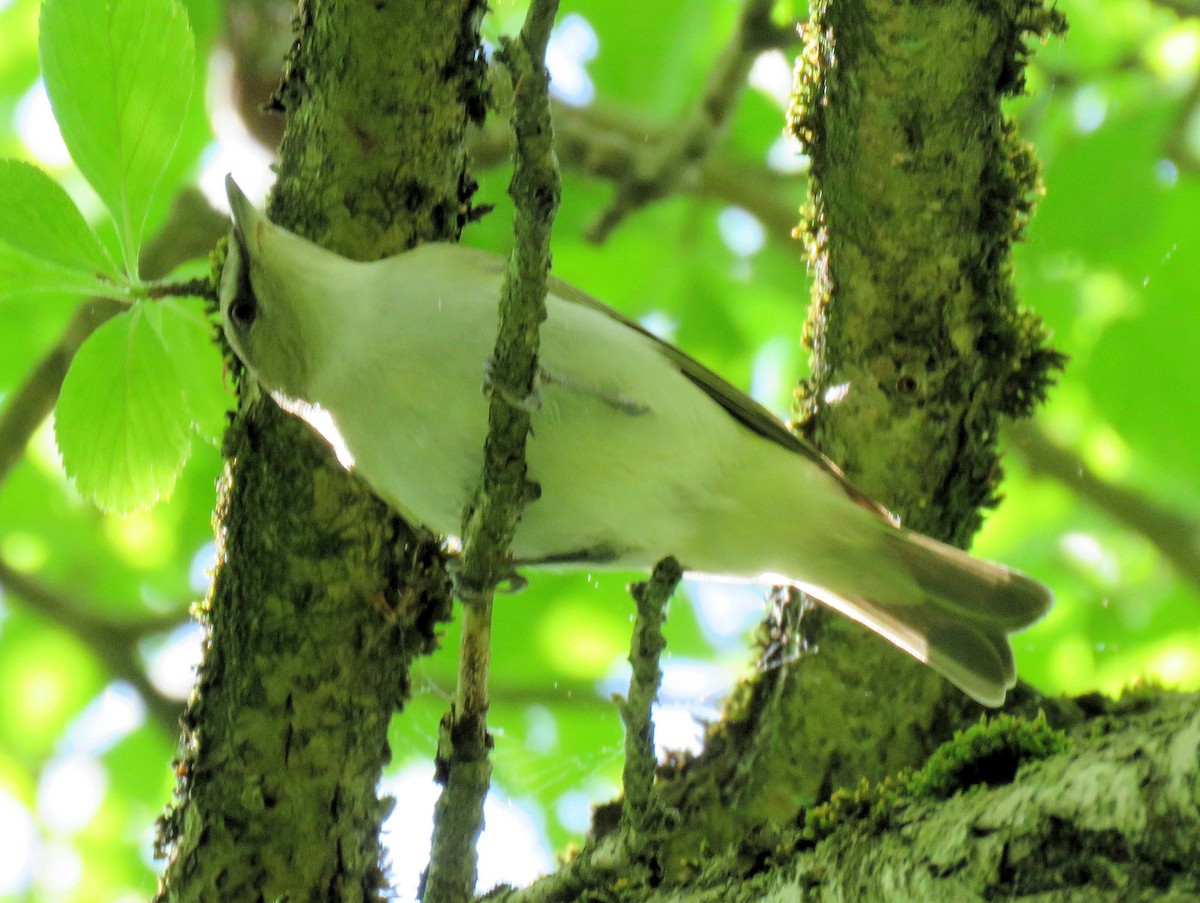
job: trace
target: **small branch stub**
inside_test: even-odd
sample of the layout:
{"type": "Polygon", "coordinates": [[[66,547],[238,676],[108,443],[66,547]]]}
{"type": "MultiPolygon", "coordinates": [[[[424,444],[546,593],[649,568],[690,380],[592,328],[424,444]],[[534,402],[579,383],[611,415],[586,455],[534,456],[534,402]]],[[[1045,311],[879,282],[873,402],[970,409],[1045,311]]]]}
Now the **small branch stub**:
{"type": "Polygon", "coordinates": [[[660,658],[666,643],[662,633],[667,603],[682,577],[681,565],[672,556],[659,562],[649,580],[637,583],[631,589],[637,610],[629,657],[632,673],[628,697],[620,702],[620,711],[626,734],[624,752],[622,821],[627,830],[635,833],[645,829],[653,819],[654,803],[652,794],[656,763],[652,709],[662,678],[660,658]]]}

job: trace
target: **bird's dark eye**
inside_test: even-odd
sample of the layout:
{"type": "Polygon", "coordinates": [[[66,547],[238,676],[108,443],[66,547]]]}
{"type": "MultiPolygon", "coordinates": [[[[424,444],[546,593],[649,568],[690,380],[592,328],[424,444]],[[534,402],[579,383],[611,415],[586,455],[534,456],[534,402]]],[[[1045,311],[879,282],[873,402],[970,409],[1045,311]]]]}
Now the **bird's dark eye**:
{"type": "Polygon", "coordinates": [[[249,329],[257,317],[257,305],[253,295],[243,294],[232,302],[228,309],[228,315],[234,326],[241,330],[249,329]]]}
{"type": "Polygon", "coordinates": [[[232,295],[228,309],[228,316],[231,323],[236,329],[244,332],[252,326],[258,316],[258,307],[257,300],[250,277],[251,258],[240,230],[235,230],[233,241],[226,264],[226,268],[231,268],[232,283],[229,287],[232,295]]]}

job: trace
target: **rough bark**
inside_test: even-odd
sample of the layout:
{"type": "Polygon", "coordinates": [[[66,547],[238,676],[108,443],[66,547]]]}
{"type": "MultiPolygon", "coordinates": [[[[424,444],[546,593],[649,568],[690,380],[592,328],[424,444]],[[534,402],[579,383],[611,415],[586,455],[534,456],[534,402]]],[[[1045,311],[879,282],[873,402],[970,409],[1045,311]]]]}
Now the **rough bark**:
{"type": "MultiPolygon", "coordinates": [[[[614,833],[528,889],[498,891],[488,899],[510,903],[586,900],[629,901],[779,901],[883,903],[979,903],[994,900],[1058,903],[1122,901],[1189,901],[1200,899],[1200,719],[1197,695],[1139,692],[1116,704],[1087,699],[1091,717],[1077,720],[1061,753],[1050,743],[1037,752],[1021,741],[999,746],[957,738],[923,771],[843,794],[804,823],[746,833],[736,846],[677,861],[660,861],[663,870],[655,874],[634,867],[614,833]]],[[[1028,730],[1026,722],[1013,722],[1011,738],[1028,730]]],[[[988,732],[1002,741],[1008,728],[988,732]]]]}
{"type": "MultiPolygon", "coordinates": [[[[391,714],[407,700],[410,660],[435,646],[434,624],[447,616],[448,590],[438,555],[339,466],[321,440],[244,381],[239,410],[226,439],[227,468],[216,518],[221,560],[205,616],[209,632],[200,678],[185,720],[176,805],[163,821],[160,842],[171,855],[159,896],[161,900],[382,900],[388,896],[379,833],[392,804],[375,794],[381,770],[390,758],[386,733],[391,714]]],[[[453,238],[469,213],[471,186],[461,145],[468,122],[481,116],[483,74],[478,35],[482,5],[475,0],[446,3],[353,3],[348,0],[317,0],[303,4],[277,107],[288,115],[277,185],[269,206],[272,220],[348,256],[367,260],[403,250],[420,240],[453,238]]]]}
{"type": "MultiPolygon", "coordinates": [[[[1000,107],[1003,99],[1021,88],[1027,41],[1062,27],[1061,17],[1028,0],[981,4],[967,0],[930,4],[882,0],[814,3],[800,62],[791,127],[812,155],[810,202],[803,229],[814,277],[807,340],[813,352],[813,375],[803,388],[799,427],[859,485],[918,530],[965,547],[981,521],[980,508],[994,503],[999,470],[996,438],[1001,418],[1026,416],[1044,394],[1061,357],[1048,347],[1040,320],[1017,307],[1009,259],[1039,190],[1036,163],[1000,107]]],[[[761,635],[764,661],[783,660],[741,686],[701,758],[669,791],[681,801],[718,800],[711,819],[673,847],[682,856],[706,843],[735,839],[763,824],[776,825],[837,789],[913,766],[981,710],[935,674],[859,626],[817,607],[799,610],[782,604],[761,635]]]]}

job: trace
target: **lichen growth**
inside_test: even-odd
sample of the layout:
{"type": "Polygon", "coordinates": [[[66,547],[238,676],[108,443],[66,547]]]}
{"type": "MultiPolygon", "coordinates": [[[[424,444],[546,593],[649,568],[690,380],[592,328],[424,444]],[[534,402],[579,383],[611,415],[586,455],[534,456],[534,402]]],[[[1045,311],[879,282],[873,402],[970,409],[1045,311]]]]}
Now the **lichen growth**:
{"type": "Polygon", "coordinates": [[[996,444],[1001,418],[1027,416],[1044,397],[1066,358],[1052,348],[1041,320],[1019,306],[1012,278],[1011,247],[1021,239],[1042,191],[1037,160],[1001,107],[1003,99],[1021,91],[1032,41],[1064,30],[1063,16],[1033,0],[986,4],[967,0],[932,5],[852,0],[814,3],[797,64],[787,127],[811,156],[811,195],[795,233],[806,243],[813,279],[812,302],[803,340],[812,352],[812,375],[796,392],[797,427],[866,490],[897,512],[910,527],[965,547],[981,522],[981,510],[997,503],[1000,474],[996,444]]]}

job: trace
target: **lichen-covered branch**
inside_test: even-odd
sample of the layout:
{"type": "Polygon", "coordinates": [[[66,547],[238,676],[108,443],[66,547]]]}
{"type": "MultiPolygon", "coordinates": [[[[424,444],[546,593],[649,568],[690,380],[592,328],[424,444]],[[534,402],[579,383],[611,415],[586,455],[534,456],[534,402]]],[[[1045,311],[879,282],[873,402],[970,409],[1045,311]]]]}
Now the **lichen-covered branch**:
{"type": "Polygon", "coordinates": [[[488,688],[492,604],[495,588],[511,571],[509,548],[525,503],[536,502],[538,488],[526,479],[525,447],[530,427],[530,411],[512,401],[534,396],[541,322],[546,318],[545,298],[551,256],[549,239],[561,192],[550,116],[545,51],[558,6],[557,0],[533,0],[518,38],[503,43],[499,54],[518,87],[513,122],[516,164],[509,191],[514,201],[514,248],[508,262],[499,305],[499,327],[488,379],[493,383],[481,486],[464,515],[463,552],[455,575],[465,610],[455,704],[440,724],[437,775],[444,787],[435,809],[431,859],[422,887],[422,898],[430,903],[458,903],[471,899],[477,878],[476,843],[483,824],[483,808],[489,785],[491,738],[487,730],[488,688]]]}
{"type": "MultiPolygon", "coordinates": [[[[1020,238],[1040,190],[1037,162],[1000,104],[1023,88],[1028,42],[1065,29],[1062,16],[1032,0],[1015,0],[982,6],[966,0],[933,6],[912,6],[883,0],[815,4],[790,125],[812,155],[811,200],[804,229],[815,275],[807,336],[814,359],[799,415],[803,432],[867,491],[901,516],[906,526],[965,547],[980,524],[981,508],[995,503],[1000,470],[996,442],[1002,419],[1027,416],[1044,395],[1064,357],[1050,348],[1039,318],[1018,306],[1012,278],[1011,245],[1020,238]]],[[[943,682],[882,643],[872,642],[839,618],[823,627],[823,654],[802,659],[797,696],[812,698],[803,688],[809,679],[847,687],[846,696],[826,693],[803,719],[802,733],[828,737],[845,729],[844,741],[832,742],[822,772],[855,746],[854,731],[878,732],[880,710],[916,730],[916,743],[937,741],[947,706],[962,708],[954,695],[938,702],[943,682]],[[873,699],[871,708],[856,707],[854,699],[873,699]]],[[[878,774],[866,761],[858,773],[878,774]]]]}
{"type": "MultiPolygon", "coordinates": [[[[814,356],[800,414],[802,430],[864,489],[900,515],[908,527],[965,547],[981,521],[980,507],[994,504],[1000,472],[996,442],[1001,419],[1026,416],[1044,395],[1063,357],[1049,347],[1040,319],[1018,306],[1012,281],[1011,244],[1020,238],[1040,189],[1037,165],[1000,103],[1022,89],[1028,42],[1064,28],[1062,16],[1030,0],[984,5],[966,1],[919,7],[880,0],[815,4],[798,77],[792,128],[812,154],[811,199],[804,230],[815,274],[807,337],[814,356]]],[[[943,738],[956,713],[970,710],[939,678],[840,619],[814,612],[822,653],[802,658],[796,671],[796,699],[811,700],[792,727],[827,744],[808,770],[837,786],[859,774],[878,776],[899,748],[916,757],[943,738]],[[889,728],[905,734],[905,744],[882,743],[873,761],[854,752],[860,732],[884,737],[889,728]]]]}
{"type": "MultiPolygon", "coordinates": [[[[1040,322],[1015,304],[1009,250],[1024,226],[1038,189],[1036,164],[1000,109],[1004,96],[1020,88],[1027,40],[1061,26],[1060,17],[1026,0],[984,5],[967,1],[919,5],[883,0],[840,0],[812,4],[791,123],[812,158],[811,205],[803,228],[814,276],[807,338],[813,351],[813,376],[805,385],[800,428],[858,484],[901,515],[910,527],[965,545],[979,522],[979,507],[993,498],[998,471],[995,441],[1001,418],[1025,415],[1044,392],[1061,357],[1047,347],[1040,322]]],[[[933,673],[853,623],[814,606],[800,611],[794,601],[779,607],[762,646],[779,647],[778,634],[792,631],[801,654],[754,675],[735,694],[700,758],[673,778],[668,793],[681,800],[708,800],[709,824],[692,822],[670,859],[694,855],[708,837],[722,843],[763,825],[785,825],[798,810],[864,778],[877,779],[921,760],[978,709],[933,673]]]]}
{"type": "Polygon", "coordinates": [[[636,613],[628,660],[632,669],[630,685],[627,697],[620,701],[620,711],[625,730],[622,815],[623,828],[636,834],[645,829],[652,820],[656,800],[653,794],[656,759],[652,710],[662,678],[660,656],[666,645],[662,630],[666,617],[666,606],[682,575],[682,568],[674,558],[668,558],[658,563],[650,579],[632,586],[632,595],[636,604],[636,613]]]}
{"type": "Polygon", "coordinates": [[[916,773],[856,785],[800,823],[745,831],[734,844],[710,848],[689,860],[665,860],[672,870],[654,875],[628,869],[612,848],[583,862],[583,853],[528,888],[495,894],[496,903],[535,903],[592,898],[603,887],[603,899],[656,903],[802,900],[806,903],[921,901],[973,903],[996,899],[1120,903],[1195,899],[1200,890],[1200,818],[1195,789],[1200,783],[1200,710],[1196,694],[1133,695],[1117,703],[1106,702],[1063,737],[1042,723],[1014,719],[957,737],[916,773]],[[673,880],[676,869],[688,873],[685,883],[673,880]]]}
{"type": "Polygon", "coordinates": [[[900,515],[908,527],[965,547],[978,527],[981,507],[994,504],[999,471],[996,443],[1000,418],[1026,416],[1045,393],[1063,358],[1049,347],[1039,318],[1019,308],[1012,281],[1011,244],[1020,237],[1040,189],[1037,164],[1001,107],[1002,99],[1022,89],[1026,41],[1063,28],[1061,17],[1029,0],[1012,0],[983,7],[968,1],[919,8],[883,0],[816,4],[808,32],[808,50],[800,72],[791,128],[812,154],[811,203],[804,231],[816,277],[808,330],[814,367],[799,414],[805,433],[864,489],[900,515]]]}
{"type": "MultiPolygon", "coordinates": [[[[379,901],[389,897],[380,831],[395,802],[378,796],[379,777],[390,758],[388,723],[410,693],[409,664],[437,646],[436,624],[449,615],[449,584],[437,552],[337,463],[325,442],[253,386],[243,384],[238,413],[224,441],[227,464],[217,508],[219,563],[205,618],[210,635],[185,724],[175,805],[162,822],[159,847],[171,854],[159,896],[163,900],[302,900],[379,901]]],[[[274,222],[347,256],[367,260],[401,252],[419,240],[454,239],[470,211],[471,186],[463,144],[468,123],[483,116],[486,68],[477,32],[484,5],[476,0],[416,0],[401,5],[312,0],[300,6],[297,33],[276,105],[288,115],[277,180],[268,209],[274,222]]]]}

